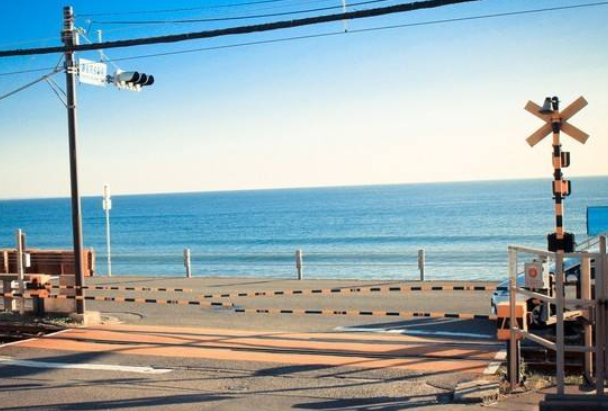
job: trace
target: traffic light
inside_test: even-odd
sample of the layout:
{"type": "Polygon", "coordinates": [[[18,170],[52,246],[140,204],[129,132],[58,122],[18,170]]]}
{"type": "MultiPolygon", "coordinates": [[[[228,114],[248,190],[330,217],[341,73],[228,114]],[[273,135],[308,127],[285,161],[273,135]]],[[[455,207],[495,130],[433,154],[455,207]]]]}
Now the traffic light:
{"type": "Polygon", "coordinates": [[[136,71],[130,72],[117,71],[113,77],[115,85],[119,88],[127,89],[136,91],[140,91],[143,86],[151,86],[154,82],[154,76],[149,74],[141,73],[136,71]]]}

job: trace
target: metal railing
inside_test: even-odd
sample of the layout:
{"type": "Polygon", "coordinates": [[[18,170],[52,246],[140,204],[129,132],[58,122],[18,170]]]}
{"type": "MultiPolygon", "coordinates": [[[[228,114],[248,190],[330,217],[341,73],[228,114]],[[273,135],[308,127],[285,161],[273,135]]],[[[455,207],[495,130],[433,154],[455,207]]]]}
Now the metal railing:
{"type": "Polygon", "coordinates": [[[593,357],[595,353],[595,376],[598,395],[604,395],[605,374],[608,363],[608,322],[607,302],[608,298],[608,262],[606,258],[606,236],[600,236],[597,240],[599,252],[578,251],[573,253],[551,252],[516,246],[508,246],[509,266],[510,341],[509,346],[509,377],[512,390],[518,383],[518,356],[514,354],[518,348],[518,340],[522,337],[556,352],[556,369],[557,391],[559,395],[564,394],[565,376],[565,352],[585,352],[585,373],[590,380],[593,373],[593,357]],[[556,340],[553,342],[533,333],[520,328],[516,320],[517,293],[540,300],[555,307],[556,340]],[[529,290],[517,285],[519,254],[532,255],[542,260],[554,263],[554,276],[555,280],[553,296],[529,290]],[[581,291],[581,298],[566,298],[564,279],[565,275],[564,262],[565,258],[578,258],[580,262],[579,286],[581,291]],[[584,345],[565,345],[564,319],[571,315],[585,317],[584,345]],[[592,298],[591,260],[595,260],[595,298],[592,298]],[[592,322],[595,322],[595,346],[592,337],[592,322]],[[567,311],[573,308],[577,311],[567,311]]]}
{"type": "Polygon", "coordinates": [[[595,236],[589,237],[585,240],[576,246],[576,251],[587,251],[599,245],[601,236],[606,234],[605,232],[604,234],[595,236]]]}

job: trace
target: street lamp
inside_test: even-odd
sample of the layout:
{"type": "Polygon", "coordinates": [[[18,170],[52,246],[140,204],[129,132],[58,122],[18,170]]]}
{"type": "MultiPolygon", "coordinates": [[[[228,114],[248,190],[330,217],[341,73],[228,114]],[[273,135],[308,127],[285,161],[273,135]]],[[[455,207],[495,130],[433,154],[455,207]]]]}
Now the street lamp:
{"type": "Polygon", "coordinates": [[[110,185],[106,184],[103,189],[103,208],[105,212],[106,234],[107,261],[108,269],[108,276],[112,276],[111,263],[111,252],[110,229],[110,211],[112,207],[111,195],[110,190],[110,185]]]}

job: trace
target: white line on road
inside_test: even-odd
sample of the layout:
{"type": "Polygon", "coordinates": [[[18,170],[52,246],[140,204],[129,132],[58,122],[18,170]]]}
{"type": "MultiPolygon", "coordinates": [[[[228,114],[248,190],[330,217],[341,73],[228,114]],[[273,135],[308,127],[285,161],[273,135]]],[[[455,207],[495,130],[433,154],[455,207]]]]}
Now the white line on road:
{"type": "Polygon", "coordinates": [[[429,331],[405,329],[377,328],[353,327],[336,327],[334,331],[349,332],[360,332],[383,333],[403,334],[427,336],[461,337],[483,339],[495,339],[494,335],[460,332],[436,331],[429,331]]]}
{"type": "Polygon", "coordinates": [[[0,344],[0,348],[6,347],[14,345],[19,345],[17,344],[23,343],[27,341],[35,340],[46,337],[50,337],[56,335],[69,331],[69,329],[65,329],[51,333],[38,337],[34,337],[26,339],[16,341],[2,344],[0,344]]]}
{"type": "Polygon", "coordinates": [[[78,369],[95,370],[112,371],[129,372],[147,374],[163,374],[173,371],[170,369],[156,368],[150,367],[128,366],[101,364],[95,364],[91,363],[79,364],[55,362],[17,359],[9,357],[0,357],[0,365],[20,366],[24,367],[37,368],[68,369],[78,369]]]}

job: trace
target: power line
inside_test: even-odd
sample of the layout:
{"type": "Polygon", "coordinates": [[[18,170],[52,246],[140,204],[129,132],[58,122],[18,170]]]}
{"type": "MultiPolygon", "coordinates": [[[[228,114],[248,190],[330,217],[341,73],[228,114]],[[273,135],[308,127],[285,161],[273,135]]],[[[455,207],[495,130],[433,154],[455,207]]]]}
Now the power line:
{"type": "Polygon", "coordinates": [[[316,34],[297,36],[266,40],[215,46],[149,54],[130,56],[114,59],[114,61],[123,61],[150,58],[166,56],[218,50],[241,47],[293,41],[350,34],[354,34],[386,30],[452,23],[493,18],[509,17],[513,16],[563,10],[567,9],[594,6],[603,6],[608,5],[608,1],[598,3],[593,3],[585,5],[570,6],[516,11],[455,18],[425,21],[421,22],[382,26],[344,31],[339,31],[316,34]]]}
{"type": "Polygon", "coordinates": [[[171,9],[149,10],[130,11],[122,12],[113,12],[89,13],[77,14],[77,17],[89,17],[112,16],[126,15],[143,14],[152,14],[165,13],[182,12],[206,10],[210,10],[228,8],[238,7],[261,4],[284,2],[289,0],[259,0],[259,1],[225,4],[201,7],[179,8],[171,9]]]}
{"type": "Polygon", "coordinates": [[[26,84],[3,95],[0,95],[0,100],[2,100],[20,92],[38,83],[46,80],[63,70],[64,69],[55,68],[53,71],[37,79],[26,84]]]}
{"type": "MultiPolygon", "coordinates": [[[[335,0],[292,0],[287,4],[274,4],[266,6],[256,7],[253,8],[249,7],[242,11],[245,12],[254,12],[272,10],[290,8],[311,4],[320,3],[329,3],[327,2],[335,3],[335,0]]],[[[218,9],[216,12],[216,8],[212,7],[208,8],[200,9],[200,13],[209,14],[207,13],[216,14],[223,14],[228,13],[237,12],[237,10],[226,10],[218,9]]],[[[85,21],[92,21],[90,20],[96,16],[91,16],[91,18],[87,18],[85,15],[85,21]]],[[[226,5],[220,5],[222,8],[226,5]]],[[[80,15],[76,17],[81,18],[80,15]]],[[[114,15],[111,12],[110,15],[114,15]]],[[[118,15],[123,15],[119,13],[118,15]]],[[[241,12],[239,9],[238,12],[241,12]]]]}
{"type": "MultiPolygon", "coordinates": [[[[148,28],[152,25],[148,24],[130,24],[123,26],[105,29],[103,30],[104,34],[107,33],[119,31],[132,30],[139,28],[148,28]]],[[[287,7],[293,7],[295,4],[282,4],[278,5],[256,8],[246,10],[249,12],[254,12],[270,10],[283,9],[287,7]]],[[[297,5],[302,5],[322,3],[335,2],[335,0],[308,0],[297,2],[297,5]]],[[[92,26],[93,26],[94,20],[87,19],[86,22],[92,26]]]]}
{"type": "Polygon", "coordinates": [[[1,71],[0,76],[9,76],[14,75],[31,73],[38,72],[53,70],[55,68],[53,67],[43,67],[45,68],[40,68],[25,70],[16,71],[8,72],[2,72],[1,71]]]}
{"type": "MultiPolygon", "coordinates": [[[[362,33],[385,30],[443,24],[492,18],[497,18],[546,12],[557,11],[576,8],[608,5],[608,1],[571,6],[564,6],[549,8],[516,11],[455,18],[435,20],[386,26],[379,26],[375,27],[351,30],[347,32],[339,31],[307,35],[287,37],[274,39],[239,43],[175,51],[129,56],[113,59],[113,61],[124,61],[192,53],[258,45],[277,43],[341,35],[362,33]]],[[[0,73],[0,76],[7,76],[42,71],[48,71],[55,67],[46,67],[35,69],[0,73]]]]}
{"type": "Polygon", "coordinates": [[[290,28],[300,27],[343,20],[375,17],[392,14],[439,7],[463,3],[483,1],[481,0],[425,0],[411,3],[406,3],[378,8],[304,18],[245,26],[241,26],[195,32],[115,41],[81,45],[48,47],[0,51],[0,57],[19,56],[29,55],[74,52],[103,49],[170,43],[186,41],[197,39],[211,38],[234,35],[264,32],[290,28]]]}
{"type": "MultiPolygon", "coordinates": [[[[225,17],[210,18],[194,19],[162,20],[115,21],[98,21],[94,20],[90,22],[99,25],[152,25],[175,24],[186,24],[206,22],[213,22],[239,20],[255,19],[262,18],[277,17],[289,15],[300,14],[339,9],[343,9],[342,5],[337,6],[330,6],[311,9],[291,11],[258,15],[225,17]]],[[[346,5],[348,7],[371,4],[389,1],[392,0],[369,0],[346,5]]]]}
{"type": "Polygon", "coordinates": [[[62,38],[59,36],[55,36],[53,37],[48,37],[32,39],[18,41],[0,44],[0,46],[4,47],[7,46],[13,46],[23,44],[27,44],[37,42],[47,42],[51,40],[59,40],[62,38]]]}

